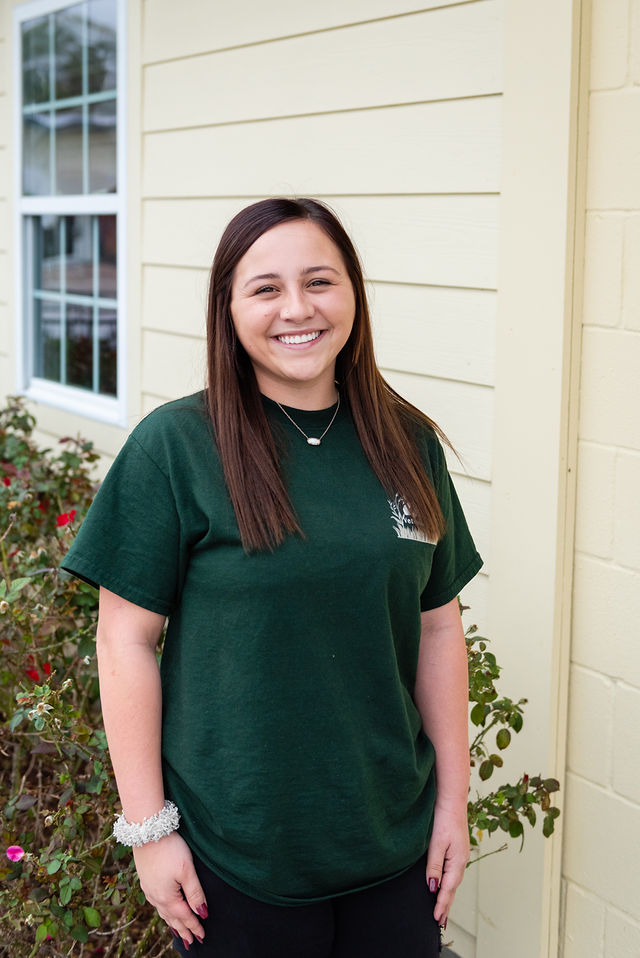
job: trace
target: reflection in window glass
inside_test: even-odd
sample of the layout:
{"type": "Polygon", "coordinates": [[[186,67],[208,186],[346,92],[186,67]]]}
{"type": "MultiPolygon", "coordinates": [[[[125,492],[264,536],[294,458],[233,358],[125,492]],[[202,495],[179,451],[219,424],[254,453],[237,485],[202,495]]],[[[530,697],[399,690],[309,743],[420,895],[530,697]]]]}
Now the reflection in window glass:
{"type": "Polygon", "coordinates": [[[117,396],[117,174],[117,0],[60,0],[55,4],[44,3],[50,13],[20,21],[22,65],[22,195],[30,197],[21,210],[24,224],[27,312],[32,322],[28,338],[32,376],[111,397],[117,396]],[[94,204],[87,197],[101,194],[94,204]]]}
{"type": "Polygon", "coordinates": [[[99,393],[116,396],[117,392],[117,315],[115,309],[99,309],[99,393]]]}
{"type": "Polygon", "coordinates": [[[23,124],[23,167],[22,176],[23,194],[28,195],[35,195],[48,194],[50,190],[50,113],[32,113],[24,117],[23,124]]]}
{"type": "Polygon", "coordinates": [[[55,111],[56,147],[56,194],[81,194],[83,190],[83,160],[82,137],[82,107],[76,107],[67,109],[55,111]]]}
{"type": "Polygon", "coordinates": [[[87,216],[67,217],[66,266],[66,291],[70,293],[89,296],[93,296],[93,267],[92,218],[87,216]]]}
{"type": "Polygon", "coordinates": [[[60,381],[61,335],[60,304],[56,302],[36,299],[34,303],[35,333],[35,342],[36,346],[34,359],[35,375],[48,380],[60,381]]]}
{"type": "Polygon", "coordinates": [[[88,57],[89,69],[88,88],[90,93],[104,91],[115,90],[116,84],[116,13],[115,4],[110,0],[89,0],[88,7],[88,57]]]}
{"type": "Polygon", "coordinates": [[[82,96],[83,90],[82,78],[83,62],[83,3],[58,11],[54,15],[55,77],[55,97],[59,100],[70,97],[82,96]]]}
{"type": "Polygon", "coordinates": [[[23,100],[23,105],[29,105],[47,102],[50,94],[49,85],[49,54],[50,50],[49,41],[49,17],[44,16],[29,21],[22,25],[23,100]]]}
{"type": "Polygon", "coordinates": [[[66,324],[66,334],[67,355],[66,360],[67,384],[91,390],[93,383],[93,310],[90,306],[70,304],[67,307],[66,324]]]}
{"type": "Polygon", "coordinates": [[[98,192],[116,192],[116,103],[114,99],[104,102],[91,105],[89,109],[89,191],[93,193],[98,192]]]}
{"type": "Polygon", "coordinates": [[[36,231],[36,253],[34,267],[34,285],[37,290],[51,290],[59,292],[62,287],[62,278],[61,271],[62,261],[60,245],[61,217],[52,215],[46,215],[39,218],[39,227],[36,231]]]}
{"type": "Polygon", "coordinates": [[[104,298],[117,298],[117,288],[116,257],[117,253],[116,242],[116,216],[102,216],[98,218],[99,242],[99,295],[104,298]]]}

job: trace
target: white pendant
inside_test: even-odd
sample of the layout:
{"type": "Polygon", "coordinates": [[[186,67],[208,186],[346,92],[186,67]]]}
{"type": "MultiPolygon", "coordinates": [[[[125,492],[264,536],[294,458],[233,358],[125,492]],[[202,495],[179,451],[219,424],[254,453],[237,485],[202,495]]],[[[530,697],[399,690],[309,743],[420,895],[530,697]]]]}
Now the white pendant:
{"type": "Polygon", "coordinates": [[[314,446],[318,446],[321,444],[321,440],[319,438],[309,437],[307,439],[307,443],[310,445],[314,446]]]}

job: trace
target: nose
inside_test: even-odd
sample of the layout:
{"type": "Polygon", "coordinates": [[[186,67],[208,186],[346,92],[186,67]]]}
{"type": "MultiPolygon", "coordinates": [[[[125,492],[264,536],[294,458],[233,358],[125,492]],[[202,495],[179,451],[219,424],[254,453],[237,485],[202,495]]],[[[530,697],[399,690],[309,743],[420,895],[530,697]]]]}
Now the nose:
{"type": "Polygon", "coordinates": [[[312,316],[314,312],[314,308],[312,303],[302,290],[297,289],[288,291],[283,299],[281,310],[281,319],[296,322],[303,322],[312,316]]]}

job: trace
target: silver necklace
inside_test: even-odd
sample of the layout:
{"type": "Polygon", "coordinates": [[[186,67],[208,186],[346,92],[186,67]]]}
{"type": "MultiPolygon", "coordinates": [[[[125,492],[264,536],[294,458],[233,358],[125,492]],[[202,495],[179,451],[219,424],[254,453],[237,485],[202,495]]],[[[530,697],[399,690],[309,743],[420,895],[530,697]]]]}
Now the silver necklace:
{"type": "Polygon", "coordinates": [[[308,436],[286,411],[280,403],[276,401],[276,404],[287,418],[294,426],[305,438],[308,444],[314,446],[319,446],[336,419],[337,414],[340,407],[340,396],[338,393],[338,398],[336,408],[332,417],[328,425],[319,438],[308,436]]]}

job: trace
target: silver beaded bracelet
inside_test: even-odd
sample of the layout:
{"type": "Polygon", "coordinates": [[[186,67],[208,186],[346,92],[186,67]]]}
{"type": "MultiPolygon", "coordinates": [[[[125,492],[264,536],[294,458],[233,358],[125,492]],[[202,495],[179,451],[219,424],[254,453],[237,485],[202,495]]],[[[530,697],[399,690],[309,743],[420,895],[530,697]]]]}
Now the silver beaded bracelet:
{"type": "Polygon", "coordinates": [[[164,806],[160,811],[139,823],[129,823],[123,814],[117,815],[113,830],[113,835],[120,844],[135,847],[139,847],[151,841],[156,842],[178,829],[180,816],[177,806],[169,800],[165,800],[164,806]]]}

